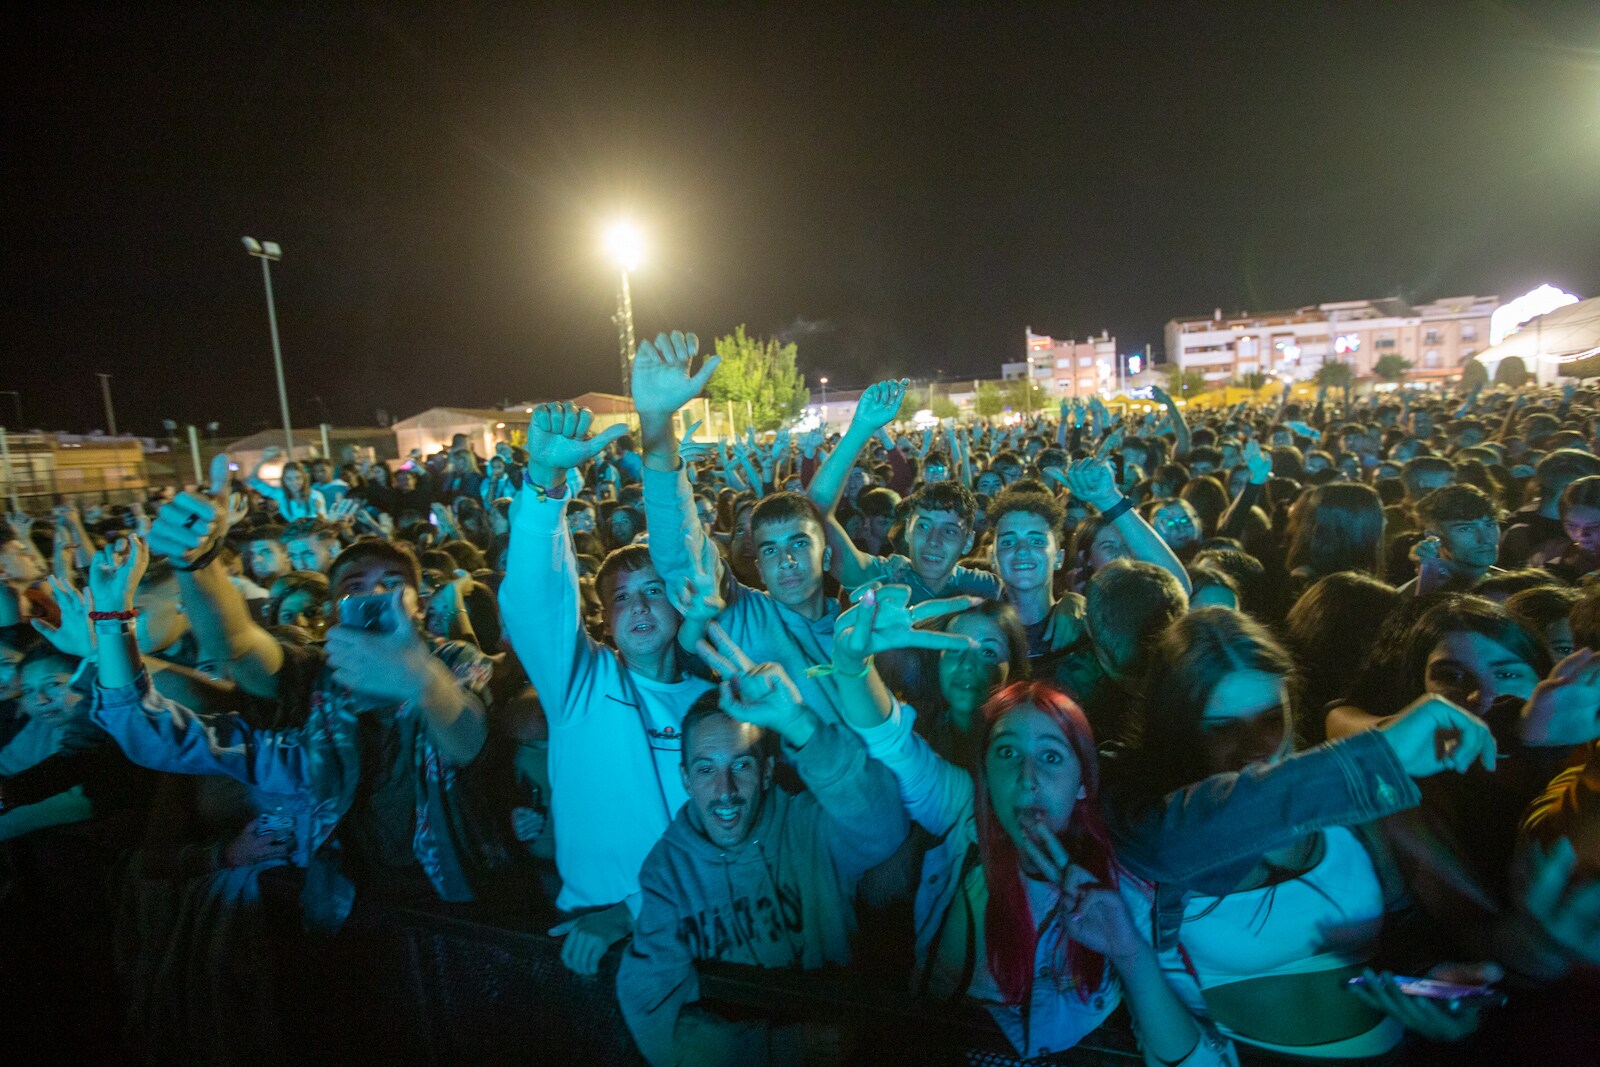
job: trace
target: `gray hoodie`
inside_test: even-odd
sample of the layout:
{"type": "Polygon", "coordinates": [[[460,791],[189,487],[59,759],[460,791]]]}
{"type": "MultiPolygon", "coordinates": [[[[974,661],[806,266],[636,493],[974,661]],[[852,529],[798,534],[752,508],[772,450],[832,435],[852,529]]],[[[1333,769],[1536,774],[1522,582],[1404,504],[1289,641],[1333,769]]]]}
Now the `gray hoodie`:
{"type": "Polygon", "coordinates": [[[686,804],[648,856],[639,877],[643,899],[632,942],[618,973],[618,995],[625,1018],[643,1054],[652,1064],[733,1062],[758,1063],[768,1059],[769,1028],[759,1023],[731,1024],[688,1006],[700,998],[695,960],[716,960],[762,967],[810,969],[849,963],[856,925],[852,898],[861,873],[891,856],[907,835],[908,823],[894,779],[882,765],[868,759],[862,743],[848,729],[825,723],[802,749],[784,748],[809,791],[792,796],[773,786],[753,832],[736,851],[716,847],[694,824],[686,804]]]}

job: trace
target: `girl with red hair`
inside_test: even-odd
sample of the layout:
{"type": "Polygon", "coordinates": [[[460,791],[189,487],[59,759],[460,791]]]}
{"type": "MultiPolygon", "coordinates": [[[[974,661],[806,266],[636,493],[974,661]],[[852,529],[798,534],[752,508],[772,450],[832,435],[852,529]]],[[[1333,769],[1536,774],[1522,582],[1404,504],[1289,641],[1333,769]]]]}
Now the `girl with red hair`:
{"type": "Polygon", "coordinates": [[[908,588],[875,587],[836,621],[833,663],[843,717],[894,775],[909,813],[938,843],[925,854],[916,899],[918,984],[922,993],[942,1000],[968,996],[984,1004],[1019,1054],[1033,1058],[1073,1047],[1126,1000],[1148,1064],[1193,1066],[1236,1063],[1233,1048],[1189,1008],[1200,1003],[1197,987],[1182,999],[1173,983],[1193,985],[1178,959],[1159,959],[1149,940],[1149,897],[1143,884],[1119,871],[1098,807],[1098,766],[1092,732],[1081,710],[1059,690],[1039,682],[1015,682],[993,694],[981,709],[971,770],[944,761],[912,728],[916,712],[893,699],[872,666],[871,655],[894,648],[959,649],[969,637],[915,627],[915,623],[970,606],[966,596],[909,607],[908,588]]]}

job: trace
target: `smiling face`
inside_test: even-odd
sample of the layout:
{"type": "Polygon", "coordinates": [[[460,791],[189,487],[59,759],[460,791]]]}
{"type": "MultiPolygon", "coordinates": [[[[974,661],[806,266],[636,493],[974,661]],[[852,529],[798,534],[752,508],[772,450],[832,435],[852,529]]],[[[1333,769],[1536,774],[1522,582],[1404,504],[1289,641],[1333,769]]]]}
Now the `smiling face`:
{"type": "Polygon", "coordinates": [[[1009,673],[1009,647],[1005,634],[993,617],[971,612],[952,618],[946,632],[971,637],[977,646],[965,650],[941,652],[939,660],[939,681],[941,693],[954,711],[969,712],[978,707],[992,690],[1006,683],[1009,673]]]}
{"type": "Polygon", "coordinates": [[[1202,714],[1201,725],[1205,763],[1210,774],[1235,772],[1252,763],[1279,759],[1288,756],[1290,741],[1285,679],[1280,675],[1256,670],[1242,669],[1229,672],[1215,686],[1202,714]]]}
{"type": "Polygon", "coordinates": [[[1007,589],[1018,592],[1035,590],[1050,585],[1054,573],[1063,563],[1063,554],[1055,533],[1047,519],[1031,512],[1018,510],[1003,515],[996,525],[993,547],[993,557],[996,569],[1007,589]]]}
{"type": "Polygon", "coordinates": [[[935,585],[943,582],[953,571],[962,556],[972,548],[973,533],[955,512],[950,510],[924,510],[919,508],[913,512],[907,528],[907,546],[913,569],[925,582],[935,585]]]}
{"type": "Polygon", "coordinates": [[[305,486],[304,475],[299,467],[286,467],[283,471],[281,479],[282,488],[291,494],[298,494],[305,486]]]}
{"type": "Polygon", "coordinates": [[[638,570],[616,570],[614,578],[600,591],[606,628],[616,646],[626,660],[653,657],[676,639],[681,619],[669,601],[665,584],[654,567],[648,565],[638,570]]]}
{"type": "Polygon", "coordinates": [[[1527,700],[1540,680],[1533,667],[1508,649],[1487,637],[1472,631],[1458,631],[1447,634],[1429,654],[1425,669],[1425,692],[1443,696],[1480,716],[1486,713],[1496,699],[1506,696],[1527,700]]]}
{"type": "Polygon", "coordinates": [[[700,719],[690,731],[684,748],[681,775],[688,796],[691,819],[712,843],[722,849],[735,849],[744,843],[758,823],[773,770],[773,757],[762,755],[762,732],[756,727],[719,713],[700,719]]]}
{"type": "Polygon", "coordinates": [[[752,529],[757,570],[770,596],[779,603],[794,608],[808,604],[819,594],[828,557],[822,528],[815,520],[805,517],[764,522],[752,529]]]}
{"type": "Polygon", "coordinates": [[[1075,804],[1083,797],[1082,770],[1074,750],[1056,720],[1029,703],[1005,713],[995,725],[984,757],[990,804],[1002,828],[1025,856],[1024,839],[1043,830],[1059,836],[1067,830],[1075,804]]]}

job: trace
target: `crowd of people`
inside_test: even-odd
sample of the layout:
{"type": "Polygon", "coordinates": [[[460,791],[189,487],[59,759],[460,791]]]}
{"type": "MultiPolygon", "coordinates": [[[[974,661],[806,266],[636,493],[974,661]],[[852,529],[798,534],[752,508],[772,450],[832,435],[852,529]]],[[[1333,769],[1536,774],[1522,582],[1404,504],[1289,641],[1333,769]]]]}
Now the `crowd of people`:
{"type": "Polygon", "coordinates": [[[563,965],[591,976],[617,951],[615,995],[638,1050],[652,1065],[849,1061],[854,1022],[729,1013],[701,996],[701,963],[838,973],[989,1022],[994,1048],[1022,1060],[1065,1053],[1115,1017],[1149,1064],[1484,1062],[1592,1016],[1600,951],[1600,413],[1600,394],[1575,387],[1283,396],[1203,412],[1156,390],[1151,411],[1068,401],[1052,412],[909,428],[903,381],[873,384],[843,434],[795,430],[707,443],[682,413],[717,369],[691,334],[642,343],[631,376],[637,424],[591,433],[591,413],[566,402],[536,407],[526,438],[483,461],[466,444],[390,466],[348,456],[235,473],[221,456],[207,485],[134,505],[11,515],[0,535],[0,936],[11,970],[59,971],[117,1008],[118,1046],[142,1062],[251,1062],[317,1056],[370,1026],[346,983],[385,911],[410,902],[500,900],[557,913],[563,965]]]}

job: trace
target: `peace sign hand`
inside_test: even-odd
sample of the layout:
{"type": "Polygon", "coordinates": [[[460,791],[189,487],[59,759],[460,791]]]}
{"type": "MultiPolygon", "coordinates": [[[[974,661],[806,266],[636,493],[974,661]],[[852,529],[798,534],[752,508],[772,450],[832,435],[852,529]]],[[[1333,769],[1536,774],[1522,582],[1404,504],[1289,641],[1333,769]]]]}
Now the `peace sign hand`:
{"type": "Polygon", "coordinates": [[[775,663],[756,663],[714,622],[708,625],[709,640],[702,640],[699,645],[700,654],[724,677],[720,688],[722,710],[732,718],[778,733],[796,747],[803,745],[817,727],[814,717],[804,704],[798,689],[781,666],[775,663]]]}
{"type": "Polygon", "coordinates": [[[923,602],[913,607],[909,605],[910,589],[903,585],[881,585],[874,583],[855,591],[855,605],[840,615],[835,624],[833,663],[838,672],[855,675],[862,673],[870,656],[893,649],[918,648],[939,651],[964,651],[975,646],[972,638],[963,635],[916,628],[917,624],[951,613],[967,610],[982,602],[980,597],[961,596],[923,602]]]}

